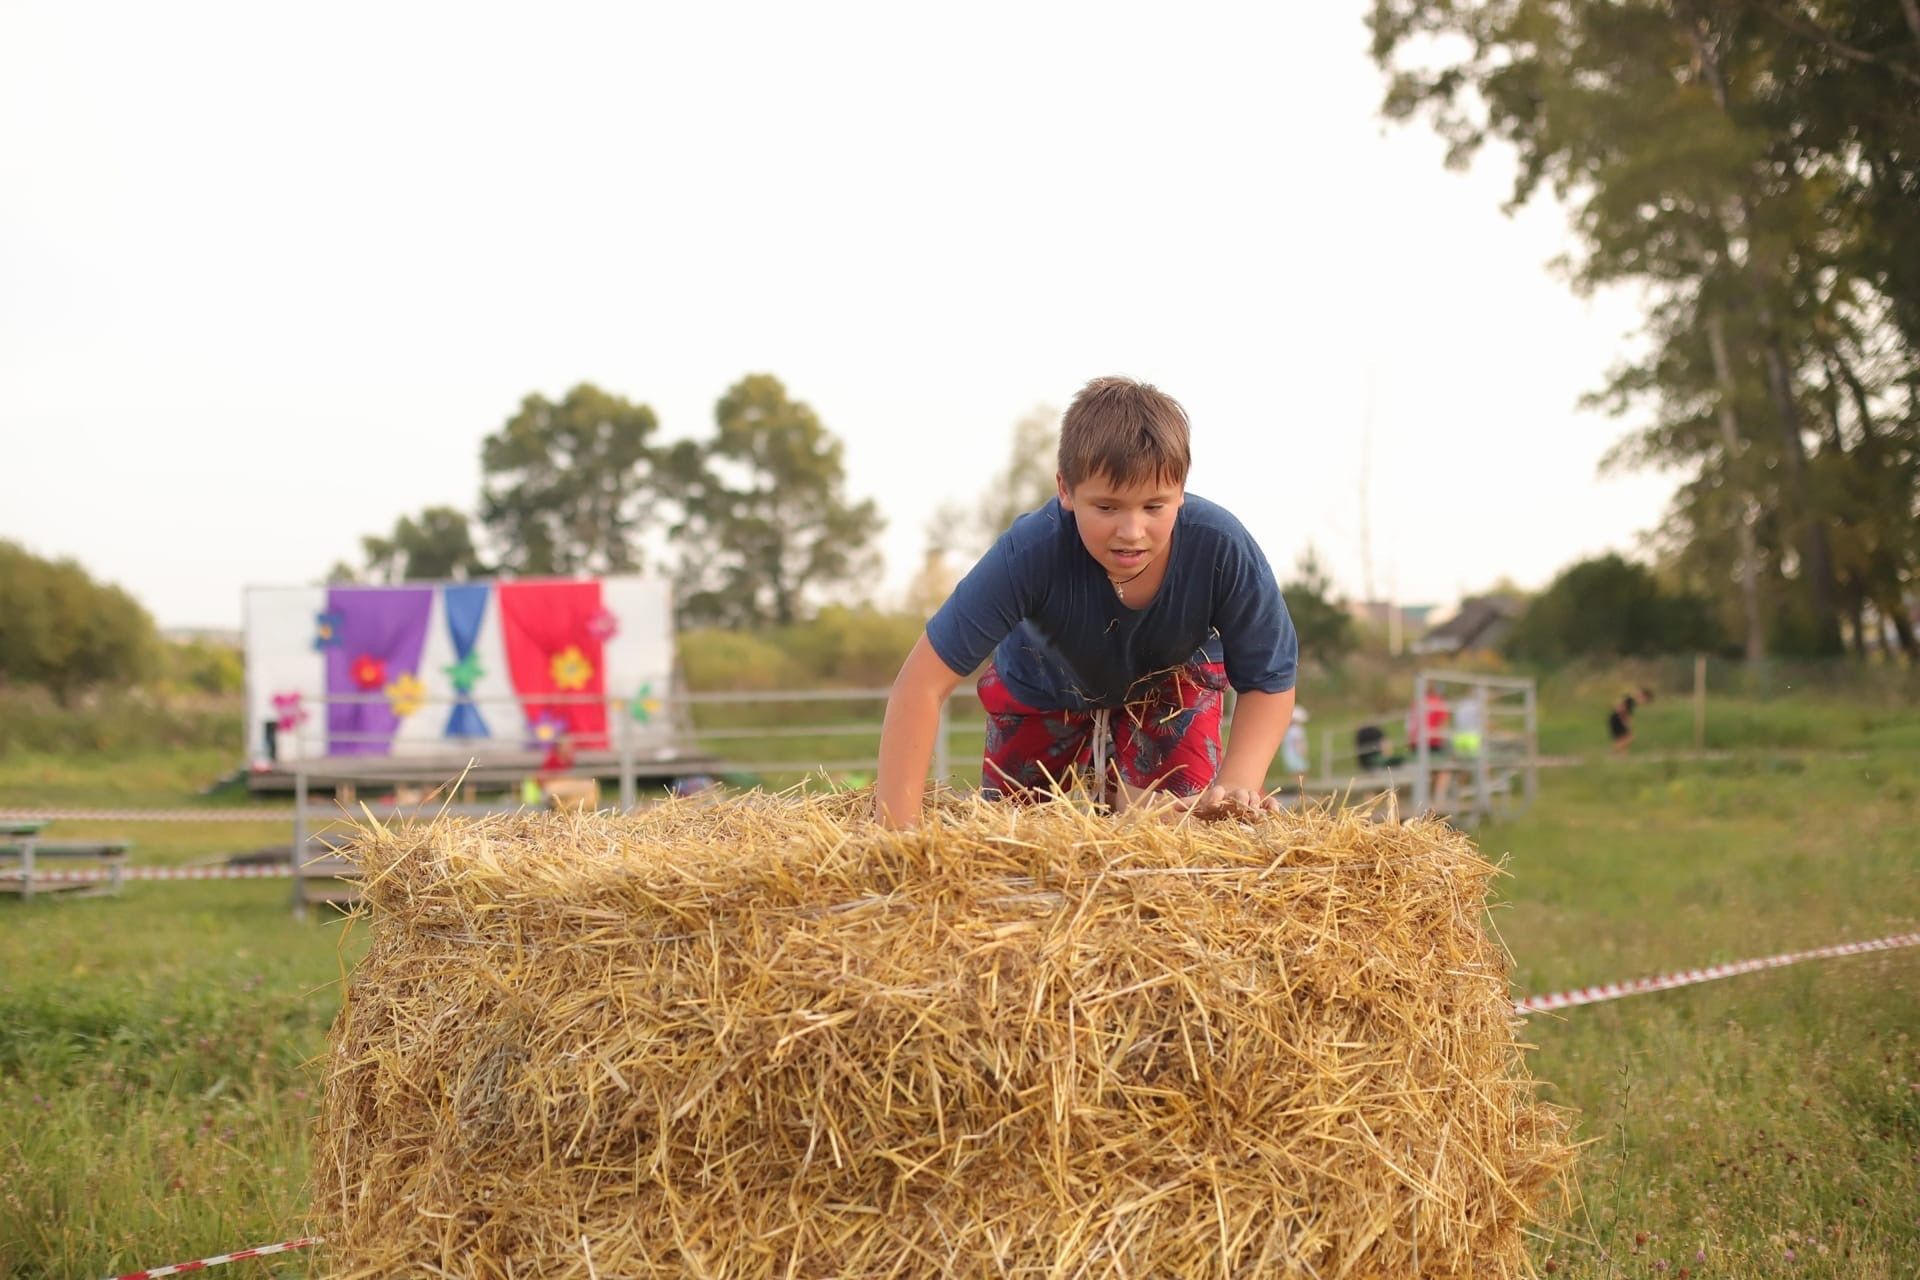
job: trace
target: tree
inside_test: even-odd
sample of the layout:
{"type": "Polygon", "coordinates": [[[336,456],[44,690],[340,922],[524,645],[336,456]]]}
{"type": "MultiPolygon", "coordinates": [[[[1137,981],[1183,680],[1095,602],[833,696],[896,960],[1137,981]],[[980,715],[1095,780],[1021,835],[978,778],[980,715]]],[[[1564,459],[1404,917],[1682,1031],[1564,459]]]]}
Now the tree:
{"type": "Polygon", "coordinates": [[[652,523],[654,456],[649,441],[658,427],[654,411],[582,382],[556,404],[535,393],[526,397],[515,415],[483,442],[480,517],[504,571],[525,575],[631,572],[641,567],[635,540],[652,523]]]}
{"type": "Polygon", "coordinates": [[[1038,405],[1014,424],[1007,463],[995,474],[978,501],[973,514],[975,541],[983,552],[1020,516],[1042,506],[1055,495],[1061,414],[1050,406],[1038,405]]]}
{"type": "Polygon", "coordinates": [[[1376,60],[1395,72],[1385,109],[1396,118],[1426,111],[1460,162],[1491,138],[1512,144],[1519,159],[1513,205],[1547,185],[1570,205],[1583,248],[1569,273],[1579,289],[1632,280],[1651,299],[1649,358],[1617,372],[1606,396],[1616,410],[1653,402],[1661,418],[1620,454],[1630,462],[1692,468],[1667,524],[1670,545],[1710,541],[1723,572],[1710,583],[1716,598],[1737,594],[1747,653],[1757,657],[1770,634],[1830,653],[1840,644],[1839,618],[1896,601],[1914,582],[1915,485],[1867,477],[1909,473],[1920,366],[1920,272],[1910,248],[1920,217],[1920,37],[1911,0],[1762,0],[1715,6],[1700,0],[1375,0],[1371,16],[1376,60]]]}
{"type": "Polygon", "coordinates": [[[401,516],[388,537],[368,536],[361,538],[368,581],[387,583],[428,580],[461,580],[487,572],[474,544],[467,515],[451,507],[437,506],[425,508],[417,517],[401,516]]]}
{"type": "Polygon", "coordinates": [[[950,499],[937,505],[924,524],[925,546],[923,565],[907,588],[906,611],[926,617],[943,602],[972,560],[986,551],[1019,516],[1042,507],[1055,494],[1060,412],[1040,404],[1014,424],[1006,466],[997,472],[971,508],[950,499]]]}
{"type": "Polygon", "coordinates": [[[200,639],[167,641],[162,645],[159,667],[163,683],[173,688],[209,694],[231,694],[243,692],[245,688],[245,666],[241,650],[236,646],[200,639]]]}
{"type": "Polygon", "coordinates": [[[950,596],[965,569],[957,565],[945,550],[936,546],[928,546],[920,569],[909,582],[905,592],[903,606],[906,613],[923,620],[930,618],[950,596]]]}
{"type": "Polygon", "coordinates": [[[871,584],[880,564],[873,544],[883,522],[872,500],[853,502],[846,497],[843,447],[806,403],[791,399],[777,377],[755,373],[735,384],[716,404],[716,435],[708,442],[680,442],[661,460],[662,473],[679,516],[669,532],[681,555],[677,576],[681,624],[750,627],[791,624],[802,616],[810,595],[871,584]]]}
{"type": "Polygon", "coordinates": [[[1679,652],[1720,651],[1725,641],[1705,599],[1686,593],[1665,591],[1651,571],[1614,553],[1570,565],[1527,607],[1507,639],[1507,654],[1525,660],[1553,663],[1586,656],[1641,656],[1679,652]]]}
{"type": "Polygon", "coordinates": [[[1323,668],[1337,667],[1356,647],[1358,642],[1354,622],[1343,602],[1336,598],[1332,582],[1313,547],[1310,543],[1298,559],[1293,577],[1280,588],[1298,635],[1302,660],[1314,662],[1323,668]]]}
{"type": "Polygon", "coordinates": [[[0,540],[0,681],[41,684],[52,690],[63,703],[82,689],[103,684],[131,684],[147,679],[155,669],[159,645],[152,619],[142,607],[119,587],[97,583],[73,560],[50,561],[33,555],[17,544],[0,540]]]}

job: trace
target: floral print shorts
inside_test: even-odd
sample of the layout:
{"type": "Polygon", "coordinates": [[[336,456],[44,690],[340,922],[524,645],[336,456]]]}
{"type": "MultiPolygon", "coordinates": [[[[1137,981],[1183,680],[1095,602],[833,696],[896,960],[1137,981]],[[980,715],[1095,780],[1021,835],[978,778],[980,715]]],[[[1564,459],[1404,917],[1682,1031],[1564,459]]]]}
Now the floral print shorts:
{"type": "Polygon", "coordinates": [[[1153,789],[1181,796],[1194,795],[1213,783],[1221,762],[1221,722],[1226,673],[1221,663],[1196,661],[1136,682],[1125,703],[1108,711],[1035,709],[1012,696],[990,664],[978,680],[978,695],[988,716],[981,789],[988,797],[1027,800],[1042,798],[1077,775],[1090,777],[1097,755],[1109,760],[1103,793],[1111,792],[1115,776],[1134,789],[1153,789]],[[1102,732],[1110,732],[1111,743],[1096,742],[1102,732]]]}

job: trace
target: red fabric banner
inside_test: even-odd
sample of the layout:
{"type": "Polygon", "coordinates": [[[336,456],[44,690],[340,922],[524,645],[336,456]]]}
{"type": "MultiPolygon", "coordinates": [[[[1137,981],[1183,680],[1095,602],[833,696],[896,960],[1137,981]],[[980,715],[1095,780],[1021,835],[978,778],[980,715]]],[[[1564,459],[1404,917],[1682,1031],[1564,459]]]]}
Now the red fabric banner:
{"type": "Polygon", "coordinates": [[[500,583],[497,587],[500,620],[511,678],[529,726],[544,715],[562,723],[568,736],[566,745],[576,750],[607,750],[603,645],[591,623],[603,611],[601,585],[598,581],[531,581],[500,583]],[[591,702],[552,700],[556,696],[561,699],[593,698],[591,702]]]}

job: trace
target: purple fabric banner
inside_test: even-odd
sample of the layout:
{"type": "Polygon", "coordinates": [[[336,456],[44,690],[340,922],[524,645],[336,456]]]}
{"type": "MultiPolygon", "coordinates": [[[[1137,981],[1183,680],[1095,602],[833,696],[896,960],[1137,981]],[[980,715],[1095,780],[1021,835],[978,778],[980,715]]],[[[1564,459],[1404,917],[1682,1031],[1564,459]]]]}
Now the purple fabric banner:
{"type": "Polygon", "coordinates": [[[326,649],[326,691],[329,699],[345,696],[373,698],[369,702],[329,703],[326,713],[331,755],[388,755],[399,720],[387,700],[384,688],[403,674],[417,675],[431,615],[433,588],[386,588],[330,588],[327,609],[340,617],[339,642],[326,649]],[[379,663],[377,686],[364,687],[359,676],[373,673],[372,663],[379,663]],[[369,669],[357,673],[364,660],[369,669]]]}

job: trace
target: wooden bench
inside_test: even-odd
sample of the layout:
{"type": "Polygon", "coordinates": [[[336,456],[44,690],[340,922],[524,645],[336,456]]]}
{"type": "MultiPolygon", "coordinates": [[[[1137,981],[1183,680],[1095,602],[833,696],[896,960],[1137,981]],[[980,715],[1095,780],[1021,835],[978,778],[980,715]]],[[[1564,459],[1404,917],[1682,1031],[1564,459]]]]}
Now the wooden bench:
{"type": "Polygon", "coordinates": [[[31,822],[0,823],[0,837],[8,837],[0,846],[0,892],[16,892],[26,901],[37,893],[68,893],[78,896],[101,893],[116,893],[121,888],[130,843],[125,841],[51,842],[39,838],[45,823],[31,822]],[[38,875],[46,861],[91,860],[102,864],[107,874],[104,879],[74,880],[48,879],[38,875]]]}
{"type": "Polygon", "coordinates": [[[360,884],[358,869],[351,861],[322,844],[315,844],[303,855],[296,854],[293,881],[293,910],[296,918],[304,918],[310,906],[322,904],[344,909],[350,908],[359,902],[360,884]]]}

